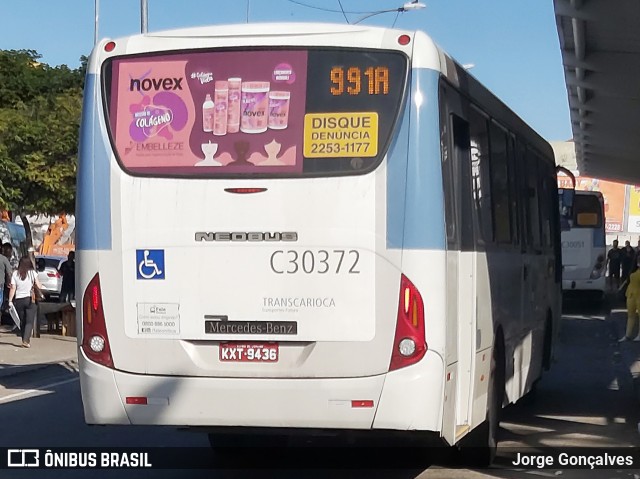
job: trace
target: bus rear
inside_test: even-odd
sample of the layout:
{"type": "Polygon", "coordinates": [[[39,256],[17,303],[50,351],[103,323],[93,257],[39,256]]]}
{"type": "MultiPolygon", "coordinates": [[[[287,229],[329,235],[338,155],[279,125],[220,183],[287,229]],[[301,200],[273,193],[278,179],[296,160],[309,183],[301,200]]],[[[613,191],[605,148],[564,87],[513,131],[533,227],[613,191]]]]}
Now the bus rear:
{"type": "MultiPolygon", "coordinates": [[[[427,346],[424,317],[430,314],[414,278],[403,269],[402,239],[409,126],[408,92],[412,38],[389,30],[340,26],[252,25],[158,33],[101,43],[91,57],[85,97],[78,192],[79,322],[82,326],[79,351],[83,400],[87,423],[195,426],[244,426],[277,428],[402,429],[438,430],[442,403],[443,366],[441,356],[427,346]]],[[[428,286],[440,292],[445,255],[432,260],[428,286]]],[[[432,232],[443,244],[441,208],[432,232]]],[[[431,99],[432,138],[437,139],[437,112],[431,99]]],[[[433,176],[439,187],[430,192],[441,205],[441,178],[433,176]]]]}
{"type": "Polygon", "coordinates": [[[568,228],[564,228],[561,234],[562,243],[563,293],[582,293],[590,295],[597,299],[602,299],[605,291],[605,229],[604,202],[602,194],[598,192],[576,191],[573,202],[572,217],[568,228]]]}

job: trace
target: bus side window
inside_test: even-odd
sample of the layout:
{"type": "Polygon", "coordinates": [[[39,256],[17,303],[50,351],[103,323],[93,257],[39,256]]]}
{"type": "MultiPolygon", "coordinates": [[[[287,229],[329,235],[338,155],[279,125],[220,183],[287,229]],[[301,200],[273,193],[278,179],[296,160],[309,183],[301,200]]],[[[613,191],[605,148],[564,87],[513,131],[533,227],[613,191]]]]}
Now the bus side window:
{"type": "Polygon", "coordinates": [[[451,136],[449,132],[450,124],[448,120],[447,95],[447,91],[445,87],[441,85],[440,92],[440,138],[444,199],[445,221],[447,240],[447,248],[453,250],[458,249],[459,245],[458,221],[456,196],[455,191],[455,171],[453,161],[454,154],[451,150],[451,136]]]}
{"type": "Polygon", "coordinates": [[[520,241],[519,215],[519,199],[518,190],[519,192],[518,175],[519,170],[517,166],[515,139],[513,135],[510,132],[507,139],[508,149],[508,178],[510,202],[510,213],[511,233],[512,243],[516,246],[518,246],[520,241]]]}
{"type": "Polygon", "coordinates": [[[467,121],[453,114],[451,114],[451,120],[453,139],[453,162],[456,181],[454,181],[456,192],[457,208],[459,221],[460,245],[462,251],[474,251],[473,215],[470,207],[472,203],[471,180],[470,141],[469,125],[467,121]]]}
{"type": "Polygon", "coordinates": [[[553,177],[553,172],[550,172],[550,167],[543,162],[541,158],[537,155],[538,166],[540,174],[540,190],[542,193],[540,196],[540,212],[542,231],[542,245],[545,250],[549,250],[552,246],[552,230],[551,226],[552,210],[554,204],[552,198],[553,192],[551,187],[549,184],[553,177]]]}
{"type": "Polygon", "coordinates": [[[575,190],[568,188],[558,188],[559,208],[559,214],[561,231],[567,231],[571,229],[573,222],[573,203],[575,195],[575,190]]]}
{"type": "Polygon", "coordinates": [[[473,106],[470,109],[470,131],[471,181],[473,208],[473,221],[477,246],[483,246],[493,240],[493,228],[491,214],[491,201],[489,180],[490,176],[490,170],[488,140],[488,131],[487,118],[473,106]]]}
{"type": "Polygon", "coordinates": [[[528,220],[528,242],[534,251],[541,251],[540,219],[539,214],[538,185],[537,180],[538,174],[535,154],[529,149],[526,150],[526,182],[528,200],[527,204],[528,220]]]}
{"type": "Polygon", "coordinates": [[[491,175],[492,204],[494,224],[494,236],[497,243],[502,244],[511,244],[511,220],[509,186],[507,138],[505,131],[496,124],[492,122],[490,127],[491,175]]]}
{"type": "Polygon", "coordinates": [[[526,159],[526,149],[524,144],[518,140],[516,144],[516,165],[517,185],[518,193],[517,197],[519,198],[518,205],[520,240],[522,252],[528,252],[531,246],[529,239],[529,210],[528,205],[526,159]]]}

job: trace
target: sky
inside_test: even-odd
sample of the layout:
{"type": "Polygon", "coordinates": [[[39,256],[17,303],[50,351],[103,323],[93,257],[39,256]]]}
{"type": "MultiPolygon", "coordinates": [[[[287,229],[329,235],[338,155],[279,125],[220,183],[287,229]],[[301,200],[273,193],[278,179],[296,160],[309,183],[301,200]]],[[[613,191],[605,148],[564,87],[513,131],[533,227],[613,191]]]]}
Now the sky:
{"type": "MultiPolygon", "coordinates": [[[[426,5],[424,9],[402,13],[396,18],[396,12],[382,13],[363,20],[364,24],[391,27],[395,21],[395,28],[424,31],[459,63],[475,65],[470,72],[548,141],[564,141],[572,137],[567,94],[552,0],[420,0],[426,5]]],[[[94,43],[95,3],[99,4],[98,38],[113,38],[140,33],[140,0],[0,0],[0,49],[32,49],[42,55],[42,61],[52,66],[65,64],[72,68],[78,67],[80,55],[89,55],[94,43]]],[[[346,19],[340,11],[340,1],[345,11],[369,12],[393,9],[403,5],[403,0],[148,0],[148,30],[152,31],[193,26],[238,23],[267,21],[314,21],[344,23],[346,19]],[[320,9],[338,10],[329,13],[320,9]],[[318,7],[309,8],[299,3],[318,7]]],[[[352,24],[365,14],[347,13],[347,17],[352,24]]]]}

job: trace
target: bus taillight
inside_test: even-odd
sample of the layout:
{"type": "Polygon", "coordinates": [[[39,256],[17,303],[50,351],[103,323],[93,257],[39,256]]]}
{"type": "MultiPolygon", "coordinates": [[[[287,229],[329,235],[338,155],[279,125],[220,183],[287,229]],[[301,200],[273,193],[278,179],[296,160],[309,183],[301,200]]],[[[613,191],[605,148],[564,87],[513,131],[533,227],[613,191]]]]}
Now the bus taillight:
{"type": "Polygon", "coordinates": [[[417,362],[425,355],[427,348],[425,335],[424,312],[424,306],[422,298],[418,290],[405,275],[401,275],[400,295],[395,335],[391,360],[389,371],[396,370],[408,366],[417,362]]]}
{"type": "Polygon", "coordinates": [[[102,303],[99,275],[97,273],[89,283],[84,293],[82,306],[83,308],[83,330],[82,349],[89,359],[95,362],[110,368],[114,367],[110,349],[102,303]]]}
{"type": "Polygon", "coordinates": [[[411,37],[405,34],[398,36],[398,42],[400,45],[405,46],[409,44],[411,40],[411,37]]]}

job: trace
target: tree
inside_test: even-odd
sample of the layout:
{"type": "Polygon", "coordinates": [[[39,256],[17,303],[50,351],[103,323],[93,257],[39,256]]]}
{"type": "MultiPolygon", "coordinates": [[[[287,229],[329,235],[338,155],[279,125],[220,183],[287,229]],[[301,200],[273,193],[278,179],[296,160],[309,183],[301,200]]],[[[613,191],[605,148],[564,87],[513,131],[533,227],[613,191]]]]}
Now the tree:
{"type": "Polygon", "coordinates": [[[81,67],[77,69],[70,69],[65,65],[54,67],[39,62],[41,56],[33,50],[0,50],[0,108],[8,108],[15,107],[21,104],[27,104],[40,97],[49,97],[70,89],[82,88],[86,69],[87,57],[81,56],[81,67]]]}
{"type": "Polygon", "coordinates": [[[20,216],[25,226],[28,245],[32,244],[27,215],[40,214],[54,214],[74,211],[78,141],[82,99],[83,73],[86,67],[86,58],[80,69],[72,70],[63,65],[53,68],[37,61],[41,57],[33,50],[17,51],[0,51],[0,206],[10,209],[20,216]]]}

